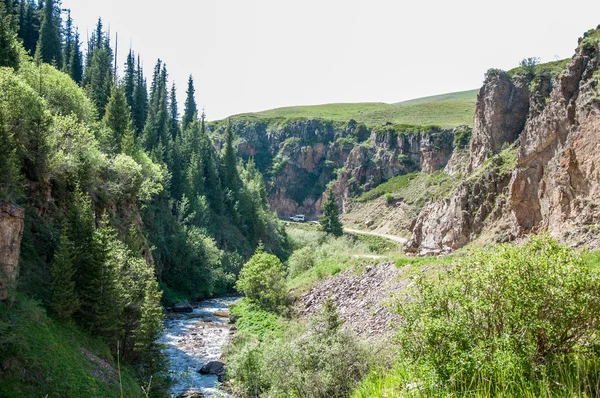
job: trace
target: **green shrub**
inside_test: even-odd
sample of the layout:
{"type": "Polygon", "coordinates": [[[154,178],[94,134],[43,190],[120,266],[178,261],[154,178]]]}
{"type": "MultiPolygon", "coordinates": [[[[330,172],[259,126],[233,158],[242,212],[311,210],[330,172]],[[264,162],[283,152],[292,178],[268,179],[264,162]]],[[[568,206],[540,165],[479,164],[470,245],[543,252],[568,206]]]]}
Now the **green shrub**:
{"type": "Polygon", "coordinates": [[[234,391],[244,396],[311,397],[346,397],[369,370],[370,361],[366,350],[357,341],[355,336],[343,328],[334,306],[329,301],[324,310],[309,322],[307,326],[293,325],[280,337],[272,338],[261,343],[254,342],[247,344],[228,357],[228,377],[235,379],[234,391]]]}
{"type": "Polygon", "coordinates": [[[260,246],[252,257],[243,267],[235,287],[250,300],[269,310],[278,311],[282,309],[286,306],[288,299],[287,291],[285,281],[285,270],[283,264],[275,255],[264,252],[260,246]]]}
{"type": "Polygon", "coordinates": [[[393,204],[395,199],[394,200],[394,195],[391,193],[386,193],[385,196],[386,203],[389,205],[391,205],[393,204]]]}
{"type": "Polygon", "coordinates": [[[310,246],[307,246],[303,248],[294,252],[288,261],[288,278],[293,278],[306,271],[312,268],[315,264],[315,252],[314,248],[310,246]]]}
{"type": "Polygon", "coordinates": [[[399,332],[402,357],[428,368],[442,388],[465,392],[482,386],[499,391],[518,381],[547,379],[566,363],[577,363],[581,357],[593,360],[598,360],[598,329],[600,325],[600,287],[598,275],[589,270],[576,252],[545,237],[532,237],[530,242],[522,246],[506,245],[477,252],[471,256],[457,261],[453,270],[446,276],[434,281],[421,278],[417,282],[413,301],[400,305],[400,313],[406,322],[399,332]]]}

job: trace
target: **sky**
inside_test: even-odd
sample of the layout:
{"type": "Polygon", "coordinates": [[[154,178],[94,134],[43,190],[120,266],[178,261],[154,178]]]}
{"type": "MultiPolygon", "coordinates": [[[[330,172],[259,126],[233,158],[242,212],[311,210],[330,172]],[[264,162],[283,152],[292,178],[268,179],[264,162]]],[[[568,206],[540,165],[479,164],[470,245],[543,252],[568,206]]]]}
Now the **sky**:
{"type": "Polygon", "coordinates": [[[429,0],[413,1],[391,0],[172,0],[168,1],[140,0],[62,0],[63,9],[68,7],[85,43],[100,16],[113,37],[118,33],[119,70],[122,76],[124,60],[130,47],[141,56],[148,81],[158,57],[166,62],[170,80],[177,85],[180,110],[182,114],[188,75],[194,76],[198,107],[204,107],[209,120],[221,119],[230,115],[287,106],[345,102],[396,102],[425,96],[479,88],[488,68],[512,69],[525,57],[538,57],[545,62],[572,56],[579,36],[600,24],[600,0],[545,1],[531,0],[429,0]]]}

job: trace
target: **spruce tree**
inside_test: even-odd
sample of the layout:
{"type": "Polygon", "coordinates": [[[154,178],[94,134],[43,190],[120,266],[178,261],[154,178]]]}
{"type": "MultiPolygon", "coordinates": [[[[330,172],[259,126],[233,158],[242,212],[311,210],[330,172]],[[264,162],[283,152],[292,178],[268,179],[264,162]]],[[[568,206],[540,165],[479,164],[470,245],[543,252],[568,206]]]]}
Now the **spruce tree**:
{"type": "Polygon", "coordinates": [[[125,75],[123,79],[124,90],[128,105],[129,105],[132,110],[134,109],[134,94],[136,83],[136,73],[135,58],[134,53],[131,48],[126,59],[125,70],[125,75]]]}
{"type": "Polygon", "coordinates": [[[60,32],[60,8],[56,6],[55,0],[46,0],[43,11],[43,19],[40,31],[40,35],[36,50],[36,57],[42,61],[49,64],[54,64],[58,67],[63,66],[62,57],[62,50],[60,32]]]}
{"type": "Polygon", "coordinates": [[[149,269],[146,275],[145,280],[141,282],[144,284],[143,300],[140,310],[141,314],[139,322],[139,326],[134,333],[135,345],[134,350],[140,357],[141,361],[148,369],[148,374],[152,374],[163,371],[166,363],[165,358],[158,340],[164,329],[163,322],[164,314],[160,301],[162,297],[162,293],[152,269],[149,269]]]}
{"type": "Polygon", "coordinates": [[[38,15],[36,4],[33,0],[21,0],[19,27],[19,36],[23,42],[23,46],[32,57],[36,52],[37,45],[39,38],[40,21],[38,15]]]}
{"type": "Polygon", "coordinates": [[[68,66],[68,72],[67,72],[76,83],[81,85],[83,78],[83,57],[80,46],[81,45],[79,32],[76,30],[74,35],[73,44],[71,55],[68,66]]]}
{"type": "Polygon", "coordinates": [[[63,72],[69,73],[70,69],[70,64],[72,57],[72,53],[74,49],[74,39],[73,23],[70,10],[68,10],[68,14],[66,24],[64,30],[64,46],[62,59],[63,59],[62,65],[60,66],[63,72]]]}
{"type": "Polygon", "coordinates": [[[121,151],[121,143],[126,135],[133,129],[130,116],[131,112],[127,102],[123,86],[120,86],[112,90],[112,95],[106,107],[106,111],[103,120],[106,126],[112,131],[112,135],[108,141],[107,144],[111,147],[112,151],[117,153],[121,151]]]}
{"type": "Polygon", "coordinates": [[[334,192],[331,190],[327,193],[325,201],[322,208],[322,215],[320,219],[321,230],[329,234],[336,236],[343,236],[343,227],[341,222],[339,218],[340,214],[340,209],[335,196],[334,192]]]}
{"type": "Polygon", "coordinates": [[[146,150],[155,153],[155,158],[161,162],[166,160],[165,154],[171,146],[172,140],[169,131],[169,123],[170,117],[168,109],[167,70],[165,66],[159,58],[154,70],[153,80],[151,88],[148,112],[148,117],[145,124],[143,134],[143,142],[146,150]]]}
{"type": "Polygon", "coordinates": [[[135,81],[135,84],[133,96],[132,115],[132,119],[136,138],[142,133],[147,119],[148,111],[148,96],[146,80],[143,74],[143,70],[138,56],[135,81]]]}
{"type": "Polygon", "coordinates": [[[19,62],[19,54],[17,42],[17,39],[10,22],[11,17],[7,14],[3,4],[0,4],[0,66],[18,68],[19,62]]]}
{"type": "Polygon", "coordinates": [[[195,95],[194,80],[191,74],[188,81],[188,87],[186,92],[187,96],[186,97],[184,113],[182,119],[182,130],[186,130],[196,117],[197,117],[198,111],[195,99],[195,95]]]}
{"type": "Polygon", "coordinates": [[[66,226],[61,233],[59,246],[54,258],[52,269],[52,278],[50,308],[58,318],[63,319],[70,318],[79,308],[79,299],[75,289],[76,285],[74,279],[76,270],[75,269],[73,248],[67,232],[66,226]]]}
{"type": "Polygon", "coordinates": [[[105,212],[100,223],[100,227],[95,234],[95,246],[94,250],[99,271],[98,289],[95,303],[92,309],[93,331],[104,338],[109,344],[116,344],[122,331],[122,317],[124,309],[124,294],[123,287],[120,282],[120,274],[126,258],[120,247],[116,230],[109,225],[107,214],[105,212]]]}
{"type": "Polygon", "coordinates": [[[231,126],[231,121],[229,121],[227,125],[225,136],[225,146],[222,161],[222,169],[223,167],[222,179],[224,187],[227,188],[236,196],[239,189],[239,177],[237,169],[237,159],[234,144],[234,135],[231,126]]]}
{"type": "Polygon", "coordinates": [[[111,93],[111,89],[113,85],[113,53],[110,44],[110,39],[104,31],[101,19],[99,19],[96,29],[88,43],[88,52],[86,60],[86,67],[84,77],[84,86],[90,97],[96,106],[100,119],[104,116],[106,104],[108,103],[111,93]]]}
{"type": "Polygon", "coordinates": [[[179,117],[176,91],[176,87],[175,83],[173,83],[170,94],[169,108],[170,118],[169,122],[170,128],[170,132],[172,137],[173,143],[180,134],[179,131],[179,124],[178,117],[179,117]]]}

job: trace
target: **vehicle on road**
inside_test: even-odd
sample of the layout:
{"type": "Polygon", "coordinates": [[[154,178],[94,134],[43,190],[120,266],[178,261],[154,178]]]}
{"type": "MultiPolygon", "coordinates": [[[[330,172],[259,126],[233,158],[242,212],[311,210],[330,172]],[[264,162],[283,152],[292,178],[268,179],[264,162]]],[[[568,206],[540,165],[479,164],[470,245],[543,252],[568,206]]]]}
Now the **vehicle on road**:
{"type": "Polygon", "coordinates": [[[296,215],[291,217],[290,216],[290,220],[294,222],[306,222],[305,215],[296,215]]]}

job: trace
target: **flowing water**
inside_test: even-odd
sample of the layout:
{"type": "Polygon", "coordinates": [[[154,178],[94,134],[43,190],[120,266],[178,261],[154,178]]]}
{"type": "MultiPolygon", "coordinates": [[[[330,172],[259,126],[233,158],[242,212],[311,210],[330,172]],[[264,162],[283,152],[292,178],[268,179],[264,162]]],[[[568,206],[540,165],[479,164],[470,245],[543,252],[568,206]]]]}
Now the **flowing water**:
{"type": "Polygon", "coordinates": [[[235,301],[237,297],[227,297],[203,301],[195,305],[193,313],[169,314],[165,322],[166,331],[160,341],[166,345],[166,353],[170,361],[169,373],[174,381],[171,392],[175,397],[189,390],[196,390],[201,392],[206,396],[227,397],[228,395],[219,389],[217,375],[203,375],[198,372],[204,365],[211,361],[219,360],[224,346],[233,333],[230,328],[227,317],[216,315],[225,315],[218,312],[228,311],[228,306],[235,301]]]}

